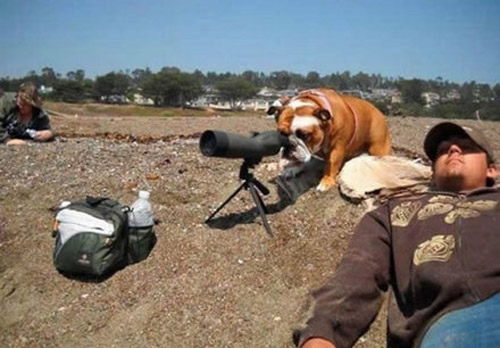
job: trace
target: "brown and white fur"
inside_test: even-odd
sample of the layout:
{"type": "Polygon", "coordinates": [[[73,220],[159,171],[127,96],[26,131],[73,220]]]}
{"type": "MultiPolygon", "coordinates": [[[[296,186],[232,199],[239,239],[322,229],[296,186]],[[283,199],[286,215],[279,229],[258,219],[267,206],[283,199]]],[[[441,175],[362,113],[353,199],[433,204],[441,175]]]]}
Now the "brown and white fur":
{"type": "MultiPolygon", "coordinates": [[[[342,95],[331,89],[315,89],[302,92],[292,98],[283,98],[275,102],[268,110],[268,114],[275,114],[277,125],[279,131],[305,145],[313,156],[319,157],[325,160],[324,174],[316,190],[325,191],[335,185],[337,176],[344,162],[349,159],[367,151],[370,155],[381,156],[390,154],[391,148],[389,133],[384,115],[372,104],[364,100],[352,96],[342,95]]],[[[308,161],[311,157],[299,160],[303,162],[308,161]]]]}

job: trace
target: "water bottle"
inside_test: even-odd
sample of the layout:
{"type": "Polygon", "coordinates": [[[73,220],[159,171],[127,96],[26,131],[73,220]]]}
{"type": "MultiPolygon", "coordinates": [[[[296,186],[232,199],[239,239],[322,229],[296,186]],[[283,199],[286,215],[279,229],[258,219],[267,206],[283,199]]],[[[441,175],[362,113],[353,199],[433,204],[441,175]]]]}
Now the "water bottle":
{"type": "Polygon", "coordinates": [[[35,129],[26,129],[26,133],[28,134],[30,138],[34,139],[38,133],[35,129]]]}
{"type": "Polygon", "coordinates": [[[146,258],[156,242],[156,238],[153,230],[154,220],[152,208],[149,198],[150,194],[148,191],[139,191],[138,198],[130,207],[130,211],[128,214],[128,223],[129,227],[128,240],[128,254],[129,262],[132,263],[138,262],[146,258]]]}
{"type": "Polygon", "coordinates": [[[152,227],[154,223],[152,207],[149,201],[150,192],[146,191],[139,191],[138,198],[131,206],[131,210],[128,217],[130,227],[142,227],[140,228],[148,227],[152,227]]]}

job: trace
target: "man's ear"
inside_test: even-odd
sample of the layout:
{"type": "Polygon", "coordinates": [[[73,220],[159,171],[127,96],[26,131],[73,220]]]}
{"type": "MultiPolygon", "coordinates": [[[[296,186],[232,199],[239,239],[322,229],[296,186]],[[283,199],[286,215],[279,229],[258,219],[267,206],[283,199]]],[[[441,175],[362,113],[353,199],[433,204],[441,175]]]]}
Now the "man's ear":
{"type": "Polygon", "coordinates": [[[322,121],[329,121],[332,117],[329,111],[325,109],[316,109],[318,110],[314,111],[314,115],[322,121]]]}
{"type": "Polygon", "coordinates": [[[487,178],[493,181],[495,181],[499,174],[498,169],[494,163],[490,163],[487,169],[487,178]]]}

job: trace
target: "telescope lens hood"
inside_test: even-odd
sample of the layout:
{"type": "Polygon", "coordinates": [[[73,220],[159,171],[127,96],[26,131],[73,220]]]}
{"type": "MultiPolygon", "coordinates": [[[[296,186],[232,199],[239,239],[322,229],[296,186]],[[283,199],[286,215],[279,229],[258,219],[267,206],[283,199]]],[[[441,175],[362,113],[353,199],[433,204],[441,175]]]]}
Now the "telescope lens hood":
{"type": "Polygon", "coordinates": [[[201,136],[199,145],[201,153],[206,156],[213,157],[225,157],[228,149],[229,140],[226,132],[207,130],[201,136]]]}

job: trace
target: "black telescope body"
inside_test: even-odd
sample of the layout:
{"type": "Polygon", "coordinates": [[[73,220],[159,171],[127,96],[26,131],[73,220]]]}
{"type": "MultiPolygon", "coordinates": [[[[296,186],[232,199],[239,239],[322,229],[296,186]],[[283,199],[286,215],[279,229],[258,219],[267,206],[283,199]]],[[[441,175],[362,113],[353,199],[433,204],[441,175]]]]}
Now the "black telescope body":
{"type": "Polygon", "coordinates": [[[275,155],[279,152],[280,148],[289,146],[289,141],[287,137],[278,131],[269,131],[261,132],[249,137],[228,133],[222,131],[208,130],[201,135],[199,146],[203,155],[211,157],[234,158],[252,158],[259,159],[263,157],[275,155]]]}

